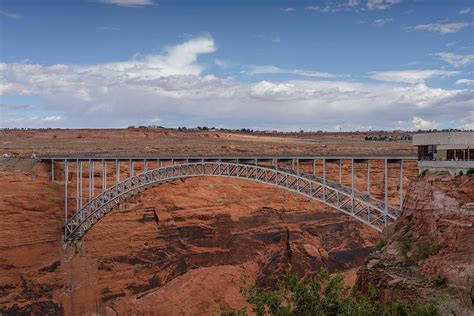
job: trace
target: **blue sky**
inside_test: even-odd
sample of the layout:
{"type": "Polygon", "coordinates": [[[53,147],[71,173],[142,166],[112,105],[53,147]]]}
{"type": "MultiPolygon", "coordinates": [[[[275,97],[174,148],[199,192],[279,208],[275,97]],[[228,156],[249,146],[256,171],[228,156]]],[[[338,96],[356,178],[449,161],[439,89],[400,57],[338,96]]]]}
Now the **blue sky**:
{"type": "Polygon", "coordinates": [[[222,127],[294,130],[337,130],[459,128],[474,129],[474,6],[471,1],[361,0],[319,1],[159,1],[147,0],[19,1],[1,0],[0,5],[0,127],[41,127],[118,127],[142,124],[181,126],[209,125],[222,127]]]}

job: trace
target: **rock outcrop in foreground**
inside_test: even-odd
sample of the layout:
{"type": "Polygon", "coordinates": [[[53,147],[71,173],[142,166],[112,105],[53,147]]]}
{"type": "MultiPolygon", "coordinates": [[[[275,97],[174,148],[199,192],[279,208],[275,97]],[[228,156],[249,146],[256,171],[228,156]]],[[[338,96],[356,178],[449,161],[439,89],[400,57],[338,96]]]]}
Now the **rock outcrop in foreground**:
{"type": "Polygon", "coordinates": [[[474,312],[474,176],[460,176],[454,177],[444,173],[436,174],[428,174],[412,181],[405,199],[403,212],[400,218],[384,232],[382,249],[368,258],[365,268],[358,271],[356,286],[359,290],[366,291],[370,283],[379,290],[380,298],[384,300],[399,297],[410,301],[435,298],[440,304],[442,314],[468,315],[474,312]]]}

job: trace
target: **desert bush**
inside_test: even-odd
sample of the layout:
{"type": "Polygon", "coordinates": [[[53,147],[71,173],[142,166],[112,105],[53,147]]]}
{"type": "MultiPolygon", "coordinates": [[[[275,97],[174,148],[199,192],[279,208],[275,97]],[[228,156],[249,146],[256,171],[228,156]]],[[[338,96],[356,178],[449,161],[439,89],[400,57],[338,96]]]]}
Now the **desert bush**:
{"type": "Polygon", "coordinates": [[[375,245],[375,250],[380,250],[385,246],[385,242],[382,238],[378,238],[375,245]]]}
{"type": "Polygon", "coordinates": [[[466,175],[473,175],[474,173],[474,168],[470,168],[466,171],[466,175]]]}
{"type": "MultiPolygon", "coordinates": [[[[244,282],[241,288],[241,293],[245,295],[252,311],[258,316],[271,315],[285,316],[296,315],[313,315],[317,316],[330,315],[343,315],[366,316],[384,315],[388,316],[397,315],[418,315],[422,316],[439,315],[434,301],[409,304],[400,300],[382,303],[377,300],[378,294],[376,289],[369,284],[368,294],[354,292],[344,285],[344,279],[342,275],[330,275],[324,268],[316,276],[302,281],[298,279],[294,273],[289,272],[278,282],[276,290],[266,290],[250,284],[249,278],[244,278],[244,282]]],[[[247,309],[243,309],[233,312],[220,314],[234,316],[247,315],[247,309]]]]}
{"type": "Polygon", "coordinates": [[[399,246],[399,252],[405,257],[410,249],[410,242],[409,238],[406,238],[402,240],[399,246]]]}
{"type": "Polygon", "coordinates": [[[438,244],[427,242],[421,242],[416,244],[415,253],[415,257],[417,261],[425,259],[430,256],[435,254],[438,252],[439,248],[438,244]]]}

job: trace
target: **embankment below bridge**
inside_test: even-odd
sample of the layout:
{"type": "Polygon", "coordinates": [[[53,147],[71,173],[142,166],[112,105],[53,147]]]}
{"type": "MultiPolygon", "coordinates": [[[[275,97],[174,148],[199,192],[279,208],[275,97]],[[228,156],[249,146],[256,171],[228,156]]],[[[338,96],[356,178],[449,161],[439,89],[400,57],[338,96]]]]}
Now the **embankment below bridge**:
{"type": "Polygon", "coordinates": [[[385,230],[378,250],[370,255],[364,267],[358,271],[356,286],[358,290],[367,291],[370,284],[378,289],[379,299],[386,300],[399,298],[409,301],[425,301],[433,299],[439,303],[439,310],[442,315],[474,315],[474,176],[452,176],[447,173],[426,174],[412,181],[404,203],[404,210],[400,218],[385,230]]]}

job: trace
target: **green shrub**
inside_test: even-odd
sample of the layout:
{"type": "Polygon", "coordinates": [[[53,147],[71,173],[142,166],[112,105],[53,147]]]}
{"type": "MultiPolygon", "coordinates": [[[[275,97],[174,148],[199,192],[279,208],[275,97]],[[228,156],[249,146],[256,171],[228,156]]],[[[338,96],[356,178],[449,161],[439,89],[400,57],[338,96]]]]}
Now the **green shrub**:
{"type": "Polygon", "coordinates": [[[402,240],[399,246],[399,252],[405,257],[410,249],[410,240],[407,238],[406,238],[402,240]]]}
{"type": "Polygon", "coordinates": [[[417,261],[425,259],[432,255],[436,254],[438,252],[439,248],[438,244],[427,242],[421,242],[417,244],[416,243],[415,253],[415,257],[417,261]]]}
{"type": "Polygon", "coordinates": [[[423,177],[427,174],[428,170],[426,169],[422,171],[420,175],[420,177],[423,177]]]}
{"type": "MultiPolygon", "coordinates": [[[[352,292],[348,287],[344,286],[344,279],[342,275],[330,275],[327,271],[322,269],[316,277],[301,281],[291,272],[287,272],[283,279],[278,282],[276,290],[265,290],[250,284],[249,278],[244,278],[244,282],[240,292],[245,295],[252,311],[258,316],[271,315],[285,316],[296,315],[313,315],[317,316],[332,315],[348,315],[363,316],[388,315],[426,316],[439,315],[436,301],[409,304],[400,300],[382,303],[377,300],[378,294],[376,289],[369,284],[368,295],[357,292],[352,292]]],[[[246,308],[238,311],[222,314],[236,316],[247,315],[246,308]]]]}
{"type": "Polygon", "coordinates": [[[459,176],[463,176],[463,174],[464,174],[462,170],[459,172],[459,176]]]}
{"type": "Polygon", "coordinates": [[[474,173],[474,168],[469,168],[466,173],[466,175],[473,175],[474,173]]]}
{"type": "Polygon", "coordinates": [[[385,242],[382,238],[378,238],[375,245],[375,250],[380,250],[385,246],[385,242]]]}

